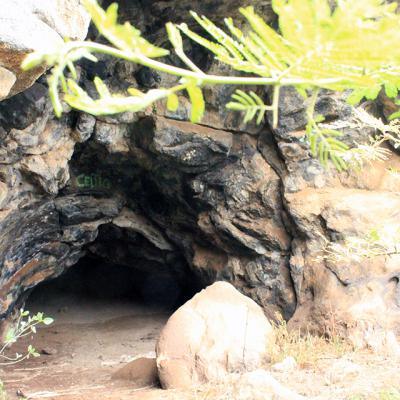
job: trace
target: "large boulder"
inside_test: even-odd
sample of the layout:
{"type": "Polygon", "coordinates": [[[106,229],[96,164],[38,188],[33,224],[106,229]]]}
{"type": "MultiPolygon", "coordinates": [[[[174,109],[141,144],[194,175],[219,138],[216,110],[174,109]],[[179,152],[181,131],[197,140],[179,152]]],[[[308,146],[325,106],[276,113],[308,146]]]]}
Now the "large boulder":
{"type": "Polygon", "coordinates": [[[30,87],[44,71],[44,67],[40,67],[25,72],[21,70],[20,65],[27,53],[34,51],[48,51],[61,43],[65,37],[82,40],[87,34],[90,18],[79,0],[3,0],[0,12],[0,100],[9,97],[30,87]]]}
{"type": "Polygon", "coordinates": [[[274,342],[274,333],[271,325],[261,309],[254,301],[238,292],[231,284],[224,282],[216,282],[199,293],[174,313],[168,321],[161,334],[156,347],[159,376],[163,388],[183,388],[210,381],[218,382],[226,378],[228,373],[254,370],[261,367],[269,358],[269,350],[274,342]]]}

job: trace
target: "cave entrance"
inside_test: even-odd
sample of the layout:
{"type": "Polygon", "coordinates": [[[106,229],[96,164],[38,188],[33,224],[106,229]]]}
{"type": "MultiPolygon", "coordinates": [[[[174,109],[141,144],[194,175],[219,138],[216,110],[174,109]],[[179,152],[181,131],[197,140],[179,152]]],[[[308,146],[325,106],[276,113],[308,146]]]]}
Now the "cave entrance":
{"type": "MultiPolygon", "coordinates": [[[[112,263],[89,252],[83,258],[57,278],[37,285],[32,291],[26,301],[25,308],[33,313],[42,312],[56,320],[52,325],[40,328],[32,338],[24,338],[19,344],[21,353],[31,342],[42,357],[25,360],[23,366],[26,370],[35,371],[35,381],[18,382],[18,389],[23,388],[27,391],[45,389],[58,394],[80,392],[87,387],[94,388],[105,386],[107,390],[118,393],[117,398],[122,398],[121,390],[132,390],[134,382],[113,379],[114,374],[135,358],[154,356],[155,344],[159,334],[172,312],[199,290],[199,286],[195,281],[191,285],[190,280],[173,280],[167,265],[165,271],[131,267],[112,263]]],[[[14,379],[20,373],[17,367],[9,367],[7,376],[11,383],[7,387],[13,389],[14,379]]]]}
{"type": "Polygon", "coordinates": [[[57,278],[47,281],[36,286],[29,296],[25,308],[36,312],[41,311],[54,314],[66,313],[70,307],[72,311],[78,307],[81,314],[88,307],[92,309],[99,307],[104,313],[106,309],[121,306],[130,311],[130,307],[140,308],[148,312],[161,312],[170,314],[198,291],[199,286],[187,280],[184,284],[175,280],[173,275],[168,271],[153,270],[149,271],[112,263],[108,261],[92,255],[88,255],[79,260],[77,264],[71,267],[67,271],[57,278]]]}
{"type": "Polygon", "coordinates": [[[104,359],[109,358],[109,363],[116,362],[118,357],[127,358],[154,350],[154,344],[160,330],[172,313],[199,290],[199,285],[188,281],[178,282],[169,271],[148,270],[116,264],[90,254],[82,258],[59,277],[42,283],[35,287],[27,299],[25,308],[33,313],[42,312],[55,319],[55,323],[48,329],[41,329],[42,334],[53,332],[46,340],[51,349],[43,349],[43,353],[57,353],[62,352],[67,356],[78,357],[83,364],[92,358],[90,352],[104,359]],[[56,339],[50,346],[51,338],[56,339]],[[65,343],[70,343],[69,348],[65,347],[65,343]],[[60,341],[61,335],[65,339],[60,341]]]}

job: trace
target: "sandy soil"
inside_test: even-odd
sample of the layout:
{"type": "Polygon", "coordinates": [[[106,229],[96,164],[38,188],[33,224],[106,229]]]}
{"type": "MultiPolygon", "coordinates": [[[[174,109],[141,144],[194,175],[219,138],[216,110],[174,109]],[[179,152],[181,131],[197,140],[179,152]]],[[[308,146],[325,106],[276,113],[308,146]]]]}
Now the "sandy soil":
{"type": "Polygon", "coordinates": [[[337,358],[328,357],[322,358],[313,366],[297,368],[293,371],[281,372],[271,372],[277,380],[298,393],[315,400],[400,400],[400,359],[387,356],[381,356],[368,351],[349,353],[337,358]]]}
{"type": "Polygon", "coordinates": [[[30,399],[46,398],[63,400],[94,399],[98,400],[109,399],[128,399],[143,398],[148,390],[138,390],[134,383],[111,379],[112,374],[135,357],[153,352],[158,334],[170,315],[162,310],[128,302],[95,300],[69,296],[64,298],[60,297],[55,301],[45,304],[40,301],[27,305],[32,312],[42,311],[56,319],[51,326],[41,328],[35,336],[25,338],[14,346],[13,351],[23,352],[27,345],[31,342],[39,352],[44,353],[38,358],[27,360],[14,366],[5,367],[2,376],[9,398],[14,399],[24,396],[30,399]]]}

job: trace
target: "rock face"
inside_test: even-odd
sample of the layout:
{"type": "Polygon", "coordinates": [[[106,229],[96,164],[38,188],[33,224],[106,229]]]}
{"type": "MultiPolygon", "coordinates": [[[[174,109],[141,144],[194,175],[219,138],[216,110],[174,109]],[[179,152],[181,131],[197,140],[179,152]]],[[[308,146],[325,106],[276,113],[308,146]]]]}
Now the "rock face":
{"type": "Polygon", "coordinates": [[[196,295],[172,315],[162,331],[156,347],[158,372],[161,384],[165,388],[184,388],[208,382],[221,382],[229,373],[255,370],[261,367],[269,359],[268,352],[274,344],[274,333],[271,325],[260,307],[252,300],[241,294],[231,285],[225,282],[216,282],[196,295]]]}
{"type": "Polygon", "coordinates": [[[40,75],[44,72],[44,68],[40,67],[30,71],[25,72],[21,70],[20,65],[27,53],[34,51],[47,51],[51,48],[61,43],[64,38],[79,39],[85,39],[89,24],[89,17],[79,0],[43,0],[39,1],[33,0],[4,0],[0,12],[0,100],[20,92],[31,86],[40,75]]]}
{"type": "MultiPolygon", "coordinates": [[[[71,111],[58,120],[53,116],[44,79],[39,79],[31,88],[0,102],[0,318],[6,318],[16,304],[20,304],[31,288],[44,280],[59,275],[87,254],[148,274],[148,287],[162,281],[184,288],[194,282],[201,288],[220,279],[227,281],[261,305],[269,316],[279,311],[294,326],[326,333],[344,333],[363,339],[363,333],[389,329],[398,335],[400,327],[400,271],[398,254],[357,261],[350,258],[333,261],[324,257],[327,244],[342,245],[348,237],[363,237],[383,223],[396,229],[399,219],[400,156],[393,150],[385,163],[374,162],[365,169],[338,173],[332,168],[324,169],[312,156],[304,135],[306,103],[291,89],[282,89],[279,129],[271,129],[268,121],[261,127],[241,124],[241,116],[224,108],[235,87],[206,88],[207,113],[199,127],[186,122],[189,111],[188,100],[181,95],[181,108],[175,113],[168,112],[162,103],[145,113],[96,118],[71,111]]],[[[15,43],[14,47],[0,45],[0,91],[4,97],[28,87],[38,75],[25,77],[18,71],[21,55],[32,49],[28,44],[18,44],[19,32],[28,32],[24,19],[41,18],[43,29],[53,32],[45,37],[57,41],[66,32],[75,37],[84,37],[86,22],[57,27],[60,20],[51,10],[65,10],[64,6],[78,3],[50,1],[48,17],[36,10],[34,1],[12,2],[25,5],[28,12],[0,24],[0,44],[5,40],[1,32],[12,24],[19,25],[14,38],[8,38],[5,43],[15,43]],[[76,25],[77,31],[68,30],[76,25]]],[[[178,2],[152,1],[121,1],[122,18],[131,20],[153,41],[163,44],[166,39],[162,24],[167,20],[185,19],[185,8],[208,14],[231,15],[232,1],[205,1],[197,5],[185,0],[178,2]]],[[[102,57],[97,64],[82,62],[80,68],[81,84],[90,89],[97,74],[117,92],[134,85],[144,90],[171,82],[171,78],[125,62],[102,57]]],[[[331,122],[343,126],[347,143],[365,143],[374,131],[355,122],[353,111],[337,93],[321,92],[316,109],[331,122]]],[[[203,51],[187,42],[188,52],[204,71],[220,73],[224,68],[203,51]]],[[[265,1],[253,2],[268,20],[274,20],[265,1]]],[[[72,14],[80,21],[78,5],[72,14]]],[[[258,93],[268,99],[269,95],[260,88],[258,93]]],[[[8,13],[9,7],[3,7],[1,12],[8,13]]],[[[234,6],[246,3],[238,0],[234,6]]]]}
{"type": "MultiPolygon", "coordinates": [[[[274,133],[278,141],[278,146],[285,161],[285,172],[283,176],[283,202],[292,222],[294,239],[291,245],[290,269],[296,291],[297,305],[296,313],[290,321],[291,325],[334,334],[344,332],[354,338],[355,344],[362,345],[359,333],[374,329],[398,329],[400,320],[399,273],[399,254],[368,258],[341,257],[331,259],[323,257],[326,246],[334,244],[339,250],[349,238],[366,238],[373,229],[386,229],[395,233],[399,228],[400,193],[399,189],[400,175],[392,172],[398,169],[400,158],[391,150],[386,162],[373,162],[362,169],[339,174],[333,170],[324,170],[304,152],[304,144],[301,140],[304,110],[303,102],[289,89],[281,98],[281,126],[274,133]]],[[[344,139],[349,145],[366,142],[371,128],[354,125],[353,111],[340,96],[325,92],[320,98],[317,107],[321,113],[344,127],[344,139]]]]}

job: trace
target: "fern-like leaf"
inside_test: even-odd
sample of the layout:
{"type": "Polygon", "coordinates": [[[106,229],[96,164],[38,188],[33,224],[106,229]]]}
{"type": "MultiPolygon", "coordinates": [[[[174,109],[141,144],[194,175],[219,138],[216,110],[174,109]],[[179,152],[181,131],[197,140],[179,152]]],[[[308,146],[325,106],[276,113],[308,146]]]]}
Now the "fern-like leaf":
{"type": "Polygon", "coordinates": [[[190,82],[186,87],[191,103],[191,122],[195,123],[200,121],[205,111],[205,103],[202,91],[194,82],[190,82]]]}
{"type": "Polygon", "coordinates": [[[396,3],[385,4],[380,0],[339,0],[333,10],[327,0],[272,0],[272,5],[279,18],[280,34],[273,29],[250,7],[239,9],[252,27],[246,34],[234,25],[232,19],[225,19],[229,34],[205,17],[201,17],[193,13],[194,18],[214,40],[208,40],[190,30],[186,25],[180,25],[180,29],[188,36],[214,53],[217,58],[237,70],[280,79],[314,81],[308,85],[302,85],[301,90],[314,87],[338,90],[352,89],[356,91],[350,99],[355,103],[364,98],[375,99],[383,86],[389,96],[395,97],[400,89],[400,71],[397,65],[400,58],[400,48],[396,43],[400,41],[399,16],[395,13],[396,3]]]}
{"type": "Polygon", "coordinates": [[[348,169],[348,165],[344,158],[344,156],[349,149],[347,145],[336,138],[343,136],[340,131],[329,129],[320,129],[317,125],[315,120],[308,122],[306,129],[306,132],[310,145],[311,154],[315,157],[319,159],[323,166],[327,166],[329,159],[333,163],[337,170],[342,171],[348,169]]]}
{"type": "Polygon", "coordinates": [[[100,33],[111,43],[116,47],[124,51],[137,52],[151,58],[160,57],[168,55],[169,51],[155,46],[143,38],[140,31],[127,22],[122,25],[117,22],[118,14],[118,5],[115,3],[111,4],[105,12],[98,4],[96,0],[83,0],[83,4],[90,14],[93,22],[100,33]]]}
{"type": "Polygon", "coordinates": [[[241,90],[237,90],[232,96],[232,101],[225,106],[229,109],[238,111],[242,111],[245,113],[244,118],[244,123],[248,123],[256,117],[257,117],[256,121],[257,125],[261,124],[264,118],[266,111],[271,110],[272,107],[265,105],[261,98],[253,91],[247,93],[241,90]]]}
{"type": "Polygon", "coordinates": [[[135,112],[143,110],[156,101],[164,98],[168,98],[173,93],[171,89],[157,89],[151,90],[146,93],[141,92],[135,88],[129,89],[130,96],[111,95],[102,81],[96,77],[95,84],[100,97],[96,100],[90,97],[88,93],[84,90],[73,80],[68,80],[68,87],[69,91],[65,95],[65,100],[70,106],[94,115],[106,115],[119,113],[128,111],[135,112]]]}

